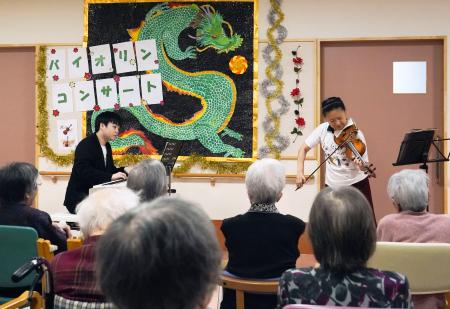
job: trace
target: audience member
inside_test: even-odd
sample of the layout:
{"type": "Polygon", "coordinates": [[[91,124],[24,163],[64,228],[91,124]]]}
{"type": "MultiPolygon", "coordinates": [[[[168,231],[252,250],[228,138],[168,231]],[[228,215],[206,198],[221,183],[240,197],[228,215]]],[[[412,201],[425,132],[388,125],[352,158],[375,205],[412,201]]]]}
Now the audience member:
{"type": "Polygon", "coordinates": [[[7,225],[26,226],[34,228],[37,232],[39,237],[48,240],[58,247],[57,252],[65,251],[67,247],[66,239],[71,236],[70,229],[65,222],[57,223],[52,221],[48,213],[35,208],[32,205],[36,196],[41,181],[37,169],[31,164],[23,162],[15,162],[5,166],[0,169],[0,225],[7,225]]]}
{"type": "Polygon", "coordinates": [[[127,213],[111,224],[98,243],[97,253],[98,279],[100,287],[107,297],[119,309],[149,308],[172,309],[203,309],[207,307],[213,291],[217,284],[220,266],[221,254],[215,234],[213,225],[205,213],[201,209],[190,203],[179,199],[162,197],[157,199],[150,203],[146,203],[127,213]]]}
{"type": "MultiPolygon", "coordinates": [[[[426,211],[429,199],[429,179],[426,173],[421,170],[416,170],[406,169],[391,176],[388,183],[387,192],[398,212],[394,214],[390,214],[382,218],[377,229],[377,237],[379,241],[404,242],[414,242],[425,243],[429,242],[442,243],[450,243],[450,216],[441,214],[433,214],[426,211]]],[[[445,308],[445,294],[436,294],[432,295],[413,295],[413,300],[415,308],[445,308]]]]}
{"type": "Polygon", "coordinates": [[[128,176],[127,187],[138,193],[142,202],[150,201],[158,197],[166,194],[168,190],[168,182],[164,165],[160,161],[152,159],[147,159],[142,161],[138,164],[130,171],[128,176]]]}
{"type": "MultiPolygon", "coordinates": [[[[298,247],[299,239],[305,228],[305,223],[300,219],[290,215],[284,215],[280,213],[275,204],[280,200],[285,183],[285,169],[279,161],[272,159],[262,159],[252,164],[247,172],[245,181],[248,195],[251,205],[246,213],[224,220],[221,229],[225,237],[225,244],[228,250],[229,259],[226,268],[226,274],[245,278],[260,279],[279,278],[284,271],[295,266],[300,253],[298,247]]],[[[244,298],[246,309],[272,309],[276,306],[277,300],[276,295],[264,294],[246,294],[244,298]]],[[[220,309],[236,309],[235,291],[228,289],[224,289],[223,298],[220,309]]]]}
{"type": "Polygon", "coordinates": [[[283,274],[280,280],[278,308],[295,303],[335,306],[368,307],[401,308],[408,308],[412,305],[407,277],[395,272],[383,271],[366,267],[366,263],[374,251],[376,243],[376,232],[372,213],[367,200],[361,192],[352,187],[339,187],[337,188],[327,188],[321,191],[315,199],[313,203],[308,224],[308,230],[315,256],[321,266],[314,268],[290,269],[283,274]]]}
{"type": "Polygon", "coordinates": [[[111,222],[130,209],[138,205],[139,199],[135,193],[126,188],[108,188],[96,191],[83,200],[77,207],[77,213],[79,220],[80,228],[84,238],[83,245],[79,248],[56,255],[51,262],[51,269],[53,277],[53,288],[55,294],[66,299],[87,302],[105,302],[105,298],[99,289],[96,283],[95,260],[95,249],[99,239],[111,222]]]}

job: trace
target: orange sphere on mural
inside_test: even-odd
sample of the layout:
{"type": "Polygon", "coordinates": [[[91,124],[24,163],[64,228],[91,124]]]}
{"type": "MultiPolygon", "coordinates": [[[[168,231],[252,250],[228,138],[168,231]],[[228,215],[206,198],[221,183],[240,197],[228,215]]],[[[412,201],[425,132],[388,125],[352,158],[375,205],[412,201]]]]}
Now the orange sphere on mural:
{"type": "Polygon", "coordinates": [[[235,74],[241,74],[245,73],[248,67],[248,63],[246,58],[243,56],[238,55],[232,57],[229,62],[229,67],[231,71],[235,74]]]}

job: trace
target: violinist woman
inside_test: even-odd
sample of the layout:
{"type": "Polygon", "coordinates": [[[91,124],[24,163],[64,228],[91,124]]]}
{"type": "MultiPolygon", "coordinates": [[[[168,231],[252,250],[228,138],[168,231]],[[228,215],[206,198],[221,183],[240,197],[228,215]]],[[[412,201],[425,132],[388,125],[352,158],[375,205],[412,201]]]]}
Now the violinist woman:
{"type": "MultiPolygon", "coordinates": [[[[374,214],[369,178],[368,159],[367,147],[360,157],[360,159],[349,157],[346,153],[347,149],[344,147],[337,149],[339,146],[336,142],[345,129],[355,124],[347,115],[345,106],[340,97],[330,97],[322,102],[321,110],[326,122],[321,124],[309,135],[301,146],[298,153],[298,169],[296,183],[298,188],[302,187],[306,180],[304,173],[304,163],[307,152],[318,144],[320,144],[324,152],[326,157],[330,156],[326,163],[325,181],[325,185],[334,188],[341,186],[352,186],[360,190],[368,200],[372,208],[372,213],[374,214]]],[[[362,143],[366,144],[365,137],[359,129],[355,134],[355,138],[359,139],[362,143]]]]}

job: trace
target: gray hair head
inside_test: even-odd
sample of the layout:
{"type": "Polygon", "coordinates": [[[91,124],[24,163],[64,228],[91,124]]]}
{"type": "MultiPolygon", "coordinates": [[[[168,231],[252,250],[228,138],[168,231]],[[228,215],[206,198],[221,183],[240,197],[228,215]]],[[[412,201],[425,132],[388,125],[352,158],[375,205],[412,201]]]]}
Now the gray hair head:
{"type": "Polygon", "coordinates": [[[127,183],[127,187],[138,193],[142,202],[149,201],[167,193],[168,187],[168,182],[164,165],[160,161],[152,159],[146,159],[137,164],[129,173],[127,183]]]}
{"type": "Polygon", "coordinates": [[[12,204],[24,201],[28,196],[34,196],[37,190],[38,171],[34,165],[24,162],[14,162],[3,166],[0,170],[0,200],[7,204],[11,203],[12,204]]]}
{"type": "Polygon", "coordinates": [[[360,268],[365,266],[367,261],[373,253],[375,249],[376,239],[376,232],[374,220],[370,204],[362,193],[358,190],[352,187],[342,187],[334,188],[326,187],[316,196],[311,209],[308,225],[308,233],[310,237],[316,259],[325,269],[329,269],[333,272],[343,274],[350,273],[360,268]]]}
{"type": "Polygon", "coordinates": [[[106,232],[99,241],[96,255],[97,259],[98,281],[101,289],[109,300],[120,309],[139,308],[194,309],[207,302],[218,281],[221,253],[215,234],[214,227],[205,212],[195,205],[184,200],[166,197],[161,197],[150,203],[144,203],[136,209],[127,213],[111,224],[106,232]]]}
{"type": "Polygon", "coordinates": [[[278,160],[267,158],[255,161],[247,171],[245,181],[248,195],[251,203],[266,203],[268,204],[275,203],[279,198],[285,185],[285,168],[278,160]]]}
{"type": "Polygon", "coordinates": [[[420,170],[405,169],[392,175],[388,182],[387,191],[390,198],[397,204],[401,211],[409,211],[420,212],[426,209],[428,204],[429,182],[429,177],[424,171],[420,170]]]}
{"type": "Polygon", "coordinates": [[[132,191],[126,188],[105,188],[94,192],[84,199],[77,207],[77,214],[79,221],[81,231],[85,237],[92,235],[94,233],[101,233],[106,230],[110,223],[127,211],[135,207],[139,204],[139,197],[132,191]]]}

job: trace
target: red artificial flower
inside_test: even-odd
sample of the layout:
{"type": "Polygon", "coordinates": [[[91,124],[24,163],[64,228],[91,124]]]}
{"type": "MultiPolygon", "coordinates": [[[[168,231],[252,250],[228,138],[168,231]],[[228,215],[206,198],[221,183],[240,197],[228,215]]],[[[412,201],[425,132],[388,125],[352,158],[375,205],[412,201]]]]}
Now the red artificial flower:
{"type": "Polygon", "coordinates": [[[59,112],[56,108],[54,111],[53,109],[53,116],[57,117],[58,115],[59,117],[59,112]]]}
{"type": "Polygon", "coordinates": [[[99,111],[100,109],[100,107],[97,103],[95,106],[94,104],[93,110],[95,111],[99,111]]]}
{"type": "Polygon", "coordinates": [[[160,105],[164,105],[165,102],[162,100],[160,101],[160,105]]]}
{"type": "Polygon", "coordinates": [[[303,64],[303,59],[300,57],[294,57],[292,60],[294,64],[299,65],[303,64]]]}
{"type": "Polygon", "coordinates": [[[154,60],[155,65],[156,64],[160,63],[159,62],[158,59],[154,60]]]}
{"type": "Polygon", "coordinates": [[[56,51],[53,47],[51,50],[51,54],[55,54],[56,52],[56,51]]]}
{"type": "Polygon", "coordinates": [[[129,107],[133,107],[134,106],[133,103],[129,103],[129,107]]]}
{"type": "Polygon", "coordinates": [[[114,77],[113,78],[116,83],[118,83],[120,80],[120,76],[118,75],[114,75],[114,77]]]}
{"type": "Polygon", "coordinates": [[[114,108],[116,111],[120,109],[120,107],[119,103],[115,103],[114,106],[114,108]]]}
{"type": "Polygon", "coordinates": [[[299,96],[300,94],[300,90],[299,88],[295,88],[291,91],[290,95],[291,93],[291,96],[299,96]]]}
{"type": "Polygon", "coordinates": [[[88,72],[87,71],[84,75],[84,77],[86,80],[90,80],[92,76],[92,74],[88,72]]]}
{"type": "Polygon", "coordinates": [[[296,79],[296,84],[298,84],[300,82],[299,79],[296,79]]]}
{"type": "Polygon", "coordinates": [[[295,121],[298,126],[305,126],[305,121],[303,117],[297,117],[295,121]]]}
{"type": "Polygon", "coordinates": [[[78,48],[75,47],[73,50],[74,53],[77,53],[78,52],[78,48]]]}
{"type": "Polygon", "coordinates": [[[54,81],[58,81],[59,79],[58,75],[53,75],[53,77],[52,77],[54,81]]]}
{"type": "Polygon", "coordinates": [[[118,51],[118,49],[117,48],[113,48],[113,53],[117,53],[118,51]]]}

